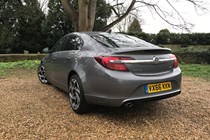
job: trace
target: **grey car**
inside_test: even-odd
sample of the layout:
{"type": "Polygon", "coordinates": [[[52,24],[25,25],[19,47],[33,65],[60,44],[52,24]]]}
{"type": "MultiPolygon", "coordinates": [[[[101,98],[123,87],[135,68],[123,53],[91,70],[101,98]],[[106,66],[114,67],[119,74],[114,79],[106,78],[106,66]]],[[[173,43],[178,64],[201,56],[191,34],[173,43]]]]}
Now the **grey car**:
{"type": "Polygon", "coordinates": [[[138,102],[150,100],[156,100],[171,97],[177,95],[181,92],[181,71],[179,67],[177,58],[172,54],[170,49],[159,47],[132,36],[116,33],[94,32],[76,32],[65,35],[51,49],[45,48],[43,52],[49,53],[41,62],[38,68],[38,76],[40,81],[45,84],[49,83],[62,90],[69,93],[71,107],[75,113],[86,113],[91,105],[99,105],[117,107],[123,106],[130,107],[135,103],[138,102]]]}

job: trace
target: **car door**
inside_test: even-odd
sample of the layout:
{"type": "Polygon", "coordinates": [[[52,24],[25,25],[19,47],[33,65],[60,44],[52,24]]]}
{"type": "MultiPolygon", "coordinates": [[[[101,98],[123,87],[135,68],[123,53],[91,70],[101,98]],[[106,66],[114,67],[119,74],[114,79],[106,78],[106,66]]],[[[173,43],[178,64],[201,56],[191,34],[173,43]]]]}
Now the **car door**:
{"type": "Polygon", "coordinates": [[[51,54],[50,52],[48,60],[46,63],[46,71],[47,77],[50,82],[51,83],[55,85],[55,87],[58,83],[58,78],[59,76],[57,72],[59,70],[58,65],[58,61],[57,57],[60,55],[62,48],[64,45],[66,41],[66,37],[61,38],[57,43],[56,41],[56,43],[51,50],[51,54]]]}
{"type": "Polygon", "coordinates": [[[65,43],[61,49],[60,53],[58,55],[57,53],[56,61],[57,59],[56,64],[57,68],[58,68],[56,72],[58,76],[57,79],[57,80],[59,83],[59,87],[62,89],[67,91],[68,89],[68,77],[69,71],[71,71],[74,67],[77,62],[77,55],[82,45],[82,40],[79,36],[71,34],[66,36],[66,39],[65,43]]]}

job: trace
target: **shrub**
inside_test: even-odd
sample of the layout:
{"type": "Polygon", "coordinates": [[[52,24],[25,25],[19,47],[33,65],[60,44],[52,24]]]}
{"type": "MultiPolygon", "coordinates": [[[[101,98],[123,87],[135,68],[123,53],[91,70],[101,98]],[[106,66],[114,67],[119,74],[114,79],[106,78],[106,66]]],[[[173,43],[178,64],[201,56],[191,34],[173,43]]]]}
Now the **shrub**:
{"type": "Polygon", "coordinates": [[[176,55],[178,59],[181,63],[194,64],[210,64],[210,49],[206,50],[185,50],[172,52],[176,55]]]}
{"type": "Polygon", "coordinates": [[[40,60],[45,56],[47,55],[45,54],[0,54],[0,62],[13,62],[17,61],[30,60],[40,60]]]}

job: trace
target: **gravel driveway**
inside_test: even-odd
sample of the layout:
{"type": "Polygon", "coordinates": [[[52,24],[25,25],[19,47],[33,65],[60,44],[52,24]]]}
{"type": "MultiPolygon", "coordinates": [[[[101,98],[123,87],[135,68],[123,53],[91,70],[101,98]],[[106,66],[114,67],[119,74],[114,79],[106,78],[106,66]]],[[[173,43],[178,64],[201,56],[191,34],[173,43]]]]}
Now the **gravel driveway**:
{"type": "Polygon", "coordinates": [[[9,77],[0,80],[0,139],[32,139],[36,140],[45,139],[83,139],[104,139],[102,140],[119,139],[121,140],[126,139],[175,139],[179,140],[196,139],[210,139],[210,83],[194,78],[183,78],[182,93],[178,96],[165,100],[140,104],[135,107],[130,109],[116,108],[95,107],[89,114],[83,115],[77,115],[70,109],[68,97],[66,94],[50,85],[43,85],[38,81],[34,72],[30,76],[30,71],[27,76],[9,77]]]}

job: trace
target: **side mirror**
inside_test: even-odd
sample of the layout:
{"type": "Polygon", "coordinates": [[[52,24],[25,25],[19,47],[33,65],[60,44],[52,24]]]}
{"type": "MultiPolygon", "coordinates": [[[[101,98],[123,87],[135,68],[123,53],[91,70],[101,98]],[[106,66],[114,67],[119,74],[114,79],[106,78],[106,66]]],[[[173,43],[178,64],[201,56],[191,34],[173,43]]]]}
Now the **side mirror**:
{"type": "Polygon", "coordinates": [[[43,49],[43,52],[46,53],[51,53],[52,51],[47,47],[43,49]]]}

